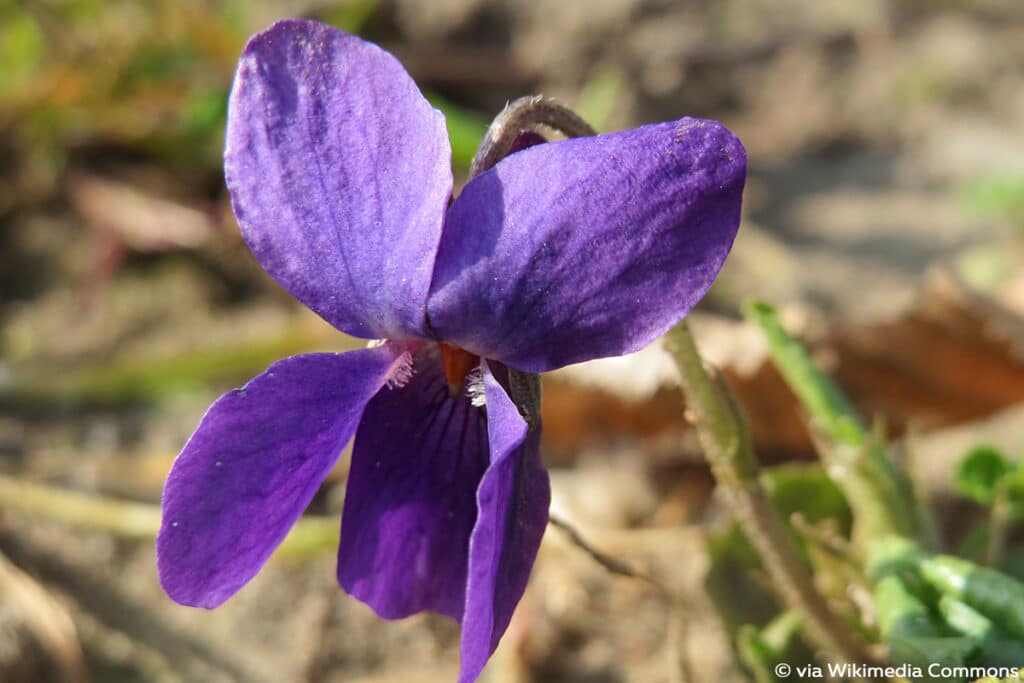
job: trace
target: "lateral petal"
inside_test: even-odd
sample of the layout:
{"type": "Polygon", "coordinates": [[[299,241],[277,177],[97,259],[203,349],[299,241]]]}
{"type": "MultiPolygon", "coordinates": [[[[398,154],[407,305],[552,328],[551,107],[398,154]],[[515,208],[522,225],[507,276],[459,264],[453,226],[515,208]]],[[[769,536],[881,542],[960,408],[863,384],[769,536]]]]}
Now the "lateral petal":
{"type": "Polygon", "coordinates": [[[163,521],[157,540],[158,573],[163,588],[172,599],[185,605],[214,608],[236,592],[257,573],[305,509],[355,430],[366,403],[409,358],[401,345],[391,344],[339,354],[325,353],[295,356],[276,362],[242,388],[227,393],[212,405],[172,466],[162,495],[163,521]]]}

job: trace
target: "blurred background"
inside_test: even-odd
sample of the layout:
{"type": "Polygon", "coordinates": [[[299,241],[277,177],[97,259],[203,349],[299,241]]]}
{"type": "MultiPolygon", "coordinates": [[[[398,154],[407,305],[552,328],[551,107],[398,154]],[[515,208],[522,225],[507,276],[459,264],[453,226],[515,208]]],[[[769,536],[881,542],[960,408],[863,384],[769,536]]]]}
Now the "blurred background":
{"type": "MultiPolygon", "coordinates": [[[[509,100],[532,92],[555,96],[605,131],[691,115],[720,119],[742,138],[751,157],[743,226],[726,270],[692,321],[703,351],[722,368],[748,413],[758,454],[768,464],[807,462],[814,450],[801,412],[738,309],[751,296],[769,301],[852,397],[866,419],[879,418],[892,439],[911,437],[921,476],[954,534],[965,534],[972,509],[948,490],[953,463],[969,445],[985,440],[1019,457],[1024,431],[1024,273],[1024,6],[1017,0],[537,0],[220,0],[0,0],[0,681],[32,681],[453,681],[457,670],[458,630],[447,620],[429,615],[387,623],[336,588],[334,554],[345,461],[314,501],[308,524],[240,595],[213,613],[175,606],[158,588],[152,539],[163,480],[174,457],[212,400],[288,354],[356,346],[289,298],[260,270],[240,239],[224,190],[221,157],[226,100],[236,60],[247,37],[280,17],[312,17],[374,40],[396,55],[448,120],[458,184],[489,121],[509,100]]],[[[530,588],[487,674],[489,681],[675,681],[683,658],[694,680],[747,680],[729,639],[735,628],[721,590],[748,602],[771,599],[754,573],[707,572],[718,560],[706,541],[728,530],[663,353],[656,347],[636,357],[569,368],[545,378],[545,458],[552,471],[556,511],[599,548],[656,575],[687,604],[685,624],[672,619],[659,593],[643,582],[612,576],[552,529],[547,536],[530,588]]]]}

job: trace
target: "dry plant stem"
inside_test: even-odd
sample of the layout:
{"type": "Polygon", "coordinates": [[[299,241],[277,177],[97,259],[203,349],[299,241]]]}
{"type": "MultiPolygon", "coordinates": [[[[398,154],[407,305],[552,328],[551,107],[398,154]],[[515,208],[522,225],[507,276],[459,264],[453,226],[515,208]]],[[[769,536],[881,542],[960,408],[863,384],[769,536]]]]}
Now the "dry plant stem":
{"type": "MultiPolygon", "coordinates": [[[[43,518],[77,527],[101,531],[123,538],[139,540],[154,539],[160,527],[161,512],[159,506],[113,499],[0,475],[0,509],[43,518]]],[[[338,540],[338,526],[336,518],[320,516],[304,516],[295,525],[277,551],[282,556],[301,558],[320,550],[336,549],[338,540]]]]}
{"type": "Polygon", "coordinates": [[[160,510],[155,506],[139,503],[109,499],[0,475],[0,505],[5,509],[33,515],[76,526],[109,532],[121,537],[135,539],[153,539],[160,524],[160,510]]]}
{"type": "Polygon", "coordinates": [[[549,523],[563,532],[571,543],[579,548],[610,573],[625,577],[639,579],[651,584],[660,592],[668,595],[669,591],[659,582],[648,574],[636,570],[623,561],[605,554],[586,541],[579,532],[566,521],[555,515],[551,514],[549,518],[549,523]]]}
{"type": "Polygon", "coordinates": [[[596,131],[575,113],[550,99],[539,95],[522,97],[508,104],[504,110],[495,118],[480,145],[470,167],[470,178],[474,177],[489,169],[508,154],[513,143],[520,133],[544,126],[562,133],[568,137],[582,137],[595,135],[596,131]]]}
{"type": "Polygon", "coordinates": [[[680,323],[666,335],[666,347],[672,355],[678,368],[682,388],[707,460],[727,503],[758,552],[771,579],[789,607],[800,611],[805,616],[805,632],[812,643],[836,661],[863,663],[872,661],[867,647],[829,608],[823,597],[815,590],[809,569],[801,557],[785,524],[758,479],[758,468],[745,422],[727,390],[709,376],[685,321],[680,323]]]}

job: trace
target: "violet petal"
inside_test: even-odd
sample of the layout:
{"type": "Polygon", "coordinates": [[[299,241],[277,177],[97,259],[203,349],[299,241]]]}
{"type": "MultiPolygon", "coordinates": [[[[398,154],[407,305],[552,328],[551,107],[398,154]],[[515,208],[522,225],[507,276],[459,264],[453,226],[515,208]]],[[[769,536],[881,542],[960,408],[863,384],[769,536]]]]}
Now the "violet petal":
{"type": "Polygon", "coordinates": [[[437,345],[430,344],[415,354],[413,376],[407,385],[381,391],[368,405],[355,439],[343,513],[338,565],[338,582],[354,596],[370,605],[383,618],[398,618],[430,609],[459,620],[463,614],[469,539],[476,515],[476,489],[489,462],[485,409],[472,406],[464,394],[452,399],[443,374],[437,345]]]}
{"type": "Polygon", "coordinates": [[[462,629],[460,683],[470,683],[476,679],[507,628],[513,612],[523,594],[547,524],[550,499],[549,478],[539,456],[540,427],[527,432],[527,425],[502,387],[496,380],[485,363],[484,370],[491,463],[481,482],[477,495],[478,516],[470,541],[469,575],[462,629]]]}
{"type": "Polygon", "coordinates": [[[227,393],[213,404],[171,468],[163,494],[163,522],[156,541],[160,583],[171,598],[183,604],[213,609],[232,595],[257,573],[307,506],[357,426],[365,404],[408,357],[400,345],[392,344],[338,354],[326,353],[295,356],[276,362],[242,388],[227,393]]]}
{"type": "Polygon", "coordinates": [[[444,215],[451,192],[450,148],[443,115],[429,105],[398,61],[379,47],[326,25],[304,20],[282,21],[250,39],[240,59],[229,103],[225,163],[226,179],[242,235],[260,264],[280,285],[338,329],[363,338],[397,338],[426,337],[424,307],[444,215]]]}
{"type": "Polygon", "coordinates": [[[642,348],[680,319],[702,298],[723,264],[738,229],[746,163],[746,152],[736,137],[716,121],[687,118],[613,134],[554,142],[525,149],[502,160],[495,168],[471,180],[449,210],[437,258],[428,306],[430,322],[440,337],[483,357],[497,359],[519,370],[538,372],[593,358],[623,354],[642,348]]]}

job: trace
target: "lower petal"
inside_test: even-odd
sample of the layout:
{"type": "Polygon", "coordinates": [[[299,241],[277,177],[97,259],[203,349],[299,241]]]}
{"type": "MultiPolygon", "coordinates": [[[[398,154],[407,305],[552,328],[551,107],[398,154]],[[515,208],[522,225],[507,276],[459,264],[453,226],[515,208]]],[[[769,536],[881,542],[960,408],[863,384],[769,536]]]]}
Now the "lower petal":
{"type": "Polygon", "coordinates": [[[337,354],[328,353],[303,355],[278,361],[243,387],[223,395],[210,408],[170,470],[163,494],[163,522],[157,538],[157,557],[160,582],[169,596],[182,605],[215,608],[236,592],[257,573],[309,503],[356,428],[366,403],[408,359],[403,346],[389,345],[337,354]]]}
{"type": "Polygon", "coordinates": [[[381,391],[368,405],[356,436],[344,507],[338,565],[338,582],[351,594],[369,605],[383,618],[399,618],[430,609],[459,620],[463,614],[467,569],[467,549],[476,514],[476,490],[489,462],[486,411],[473,405],[465,395],[451,396],[443,371],[437,345],[425,346],[414,358],[412,379],[404,386],[381,391]]]}
{"type": "Polygon", "coordinates": [[[550,499],[549,479],[539,456],[540,427],[529,430],[513,402],[485,364],[484,371],[491,461],[477,492],[478,516],[470,539],[468,584],[462,627],[460,683],[475,681],[507,628],[513,612],[523,594],[547,524],[550,499]]]}

